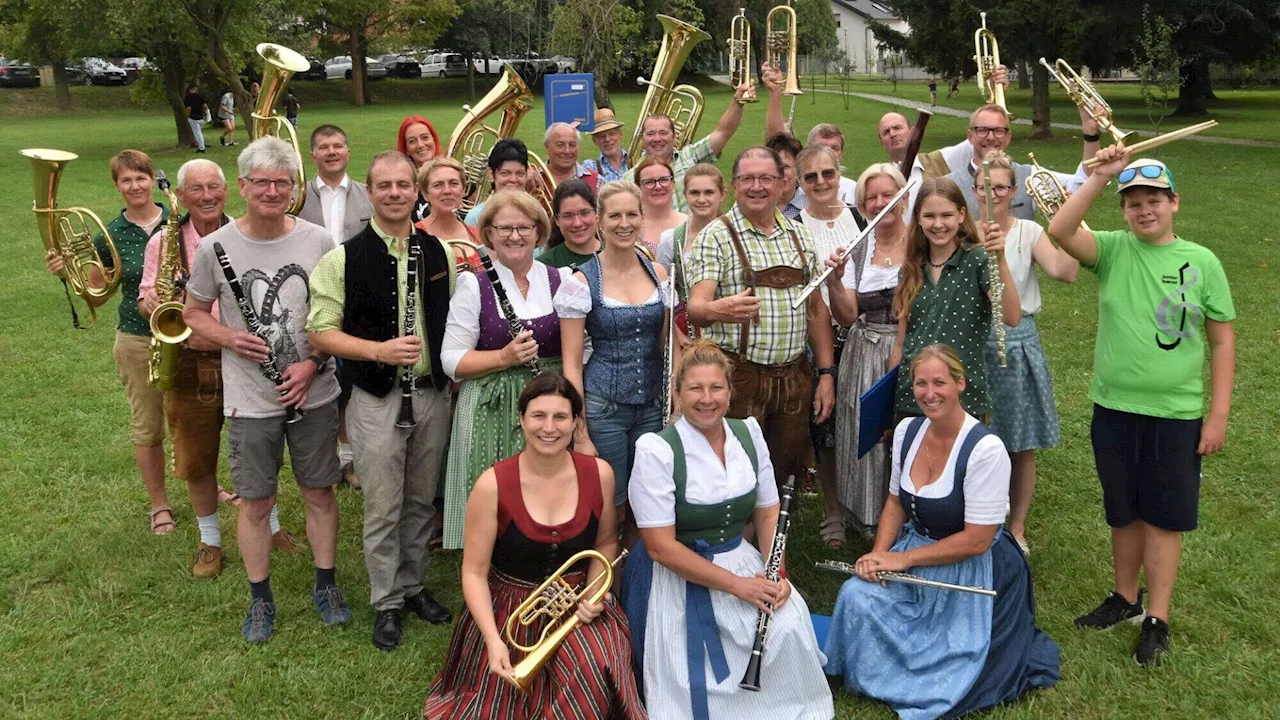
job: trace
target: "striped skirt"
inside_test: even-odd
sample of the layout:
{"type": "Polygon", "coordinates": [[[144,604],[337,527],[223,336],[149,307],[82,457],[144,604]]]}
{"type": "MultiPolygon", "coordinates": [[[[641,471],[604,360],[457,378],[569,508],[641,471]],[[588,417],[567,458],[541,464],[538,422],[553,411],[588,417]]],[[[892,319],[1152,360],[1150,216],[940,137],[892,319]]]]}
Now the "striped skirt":
{"type": "MultiPolygon", "coordinates": [[[[534,678],[527,694],[519,691],[488,669],[488,654],[481,632],[465,606],[459,616],[443,667],[433,684],[424,706],[424,718],[431,720],[607,720],[641,720],[648,717],[641,702],[632,669],[630,636],[622,610],[613,602],[606,602],[604,610],[591,624],[580,625],[570,633],[534,678]]],[[[537,586],[495,571],[490,571],[489,584],[497,627],[501,631],[510,615],[537,586]]],[[[517,634],[517,641],[528,646],[543,632],[545,624],[536,624],[517,634]]],[[[584,573],[567,574],[566,580],[575,586],[583,584],[584,573]]],[[[513,667],[523,656],[513,650],[511,656],[513,667]]]]}
{"type": "Polygon", "coordinates": [[[842,354],[837,385],[838,390],[836,403],[837,495],[841,508],[863,526],[876,526],[887,495],[890,473],[887,443],[880,443],[860,459],[857,455],[861,405],[860,396],[886,373],[897,329],[896,325],[868,323],[861,318],[851,329],[842,354]]]}
{"type": "Polygon", "coordinates": [[[1017,327],[1006,327],[1006,367],[1000,367],[994,328],[987,341],[986,363],[992,411],[990,427],[1001,439],[1010,453],[1058,446],[1060,442],[1060,424],[1055,404],[1051,374],[1036,327],[1034,316],[1025,314],[1017,327]]]}

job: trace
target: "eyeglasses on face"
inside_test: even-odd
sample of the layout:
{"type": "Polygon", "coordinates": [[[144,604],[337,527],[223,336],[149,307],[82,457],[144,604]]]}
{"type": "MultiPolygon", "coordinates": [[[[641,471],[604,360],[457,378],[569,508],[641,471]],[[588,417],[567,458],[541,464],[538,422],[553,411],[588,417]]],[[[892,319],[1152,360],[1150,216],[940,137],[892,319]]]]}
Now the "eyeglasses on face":
{"type": "Polygon", "coordinates": [[[745,187],[750,187],[758,184],[763,187],[769,187],[781,179],[778,175],[739,175],[734,178],[734,183],[743,185],[745,187]]]}
{"type": "Polygon", "coordinates": [[[976,126],[970,129],[979,137],[984,138],[991,136],[997,139],[1003,139],[1011,130],[1007,127],[996,127],[976,126]]]}
{"type": "Polygon", "coordinates": [[[531,236],[536,231],[536,226],[531,224],[525,225],[495,225],[490,228],[494,233],[501,237],[510,237],[517,234],[523,237],[531,236]]]}
{"type": "Polygon", "coordinates": [[[246,177],[244,180],[257,190],[264,191],[274,185],[277,190],[284,191],[288,191],[292,189],[295,183],[293,179],[269,180],[271,179],[246,177]]]}
{"type": "MultiPolygon", "coordinates": [[[[1000,197],[1006,197],[1016,186],[1004,184],[992,184],[991,188],[994,195],[1000,197]]],[[[975,192],[984,192],[983,186],[981,185],[975,184],[975,192]]]]}
{"type": "Polygon", "coordinates": [[[595,215],[595,211],[591,209],[586,209],[576,212],[563,212],[556,215],[556,219],[561,222],[569,222],[576,219],[585,221],[595,215]]]}
{"type": "Polygon", "coordinates": [[[828,182],[834,181],[838,175],[836,170],[828,168],[818,172],[811,172],[803,174],[802,179],[806,184],[813,184],[817,182],[819,177],[828,182]]]}
{"type": "Polygon", "coordinates": [[[670,174],[662,177],[644,179],[639,181],[639,185],[646,189],[650,189],[656,186],[665,188],[671,185],[674,179],[670,174]]]}

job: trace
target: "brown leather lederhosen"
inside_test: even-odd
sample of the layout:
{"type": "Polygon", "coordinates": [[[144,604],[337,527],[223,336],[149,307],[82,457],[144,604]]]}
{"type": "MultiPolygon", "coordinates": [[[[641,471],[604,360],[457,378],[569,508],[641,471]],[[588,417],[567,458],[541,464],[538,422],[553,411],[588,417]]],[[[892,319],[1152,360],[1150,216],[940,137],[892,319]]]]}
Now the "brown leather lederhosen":
{"type": "MultiPolygon", "coordinates": [[[[787,232],[797,253],[801,268],[782,265],[771,266],[758,272],[754,270],[738,233],[726,214],[722,214],[718,219],[725,226],[742,265],[744,282],[748,288],[765,287],[776,289],[783,289],[806,286],[809,281],[809,269],[801,243],[794,229],[786,227],[787,232]]],[[[741,323],[740,341],[737,354],[742,360],[746,360],[751,321],[741,323]]]]}

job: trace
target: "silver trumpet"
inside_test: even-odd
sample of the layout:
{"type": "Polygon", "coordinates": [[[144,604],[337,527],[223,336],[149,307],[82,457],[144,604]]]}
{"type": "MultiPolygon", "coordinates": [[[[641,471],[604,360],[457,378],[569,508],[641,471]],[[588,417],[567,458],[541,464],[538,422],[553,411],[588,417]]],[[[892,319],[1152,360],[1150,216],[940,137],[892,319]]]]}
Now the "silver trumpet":
{"type": "MultiPolygon", "coordinates": [[[[914,575],[906,573],[889,571],[879,571],[877,576],[883,581],[891,581],[987,596],[993,597],[997,595],[996,591],[977,586],[969,586],[930,580],[914,575]]],[[[816,569],[834,573],[857,576],[857,572],[852,564],[845,562],[832,560],[815,563],[816,569]]]]}
{"type": "MultiPolygon", "coordinates": [[[[865,228],[849,243],[844,248],[841,254],[841,260],[847,260],[851,255],[855,247],[875,228],[877,224],[917,187],[921,184],[918,179],[912,179],[902,188],[878,214],[868,221],[865,228]]],[[[811,280],[802,290],[799,295],[790,305],[793,310],[799,309],[813,292],[820,288],[835,269],[829,266],[821,273],[811,280]]]]}

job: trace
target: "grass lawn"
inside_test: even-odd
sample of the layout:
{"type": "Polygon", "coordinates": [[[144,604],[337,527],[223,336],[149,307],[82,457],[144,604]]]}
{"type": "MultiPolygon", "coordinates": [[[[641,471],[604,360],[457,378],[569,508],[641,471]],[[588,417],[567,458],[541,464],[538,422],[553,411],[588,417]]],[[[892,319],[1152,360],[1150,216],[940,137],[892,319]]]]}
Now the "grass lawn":
{"type": "MultiPolygon", "coordinates": [[[[278,634],[266,647],[247,647],[238,634],[248,591],[236,549],[234,512],[221,511],[228,568],[216,581],[194,581],[188,569],[199,536],[182,483],[170,483],[179,532],[161,539],[147,533],[146,499],[129,446],[127,408],[111,358],[115,299],[91,333],[72,330],[59,284],[46,275],[31,208],[31,172],[18,147],[58,147],[81,154],[63,176],[60,204],[89,206],[108,221],[122,206],[109,181],[106,160],[124,146],[142,148],[172,176],[192,152],[173,148],[173,122],[165,109],[131,110],[99,93],[70,116],[14,117],[6,121],[0,172],[11,180],[0,215],[10,255],[0,270],[0,331],[7,361],[0,373],[0,497],[5,498],[0,524],[0,717],[47,718],[255,717],[416,718],[452,631],[409,620],[403,647],[390,655],[376,651],[368,641],[372,620],[360,543],[361,496],[343,488],[338,577],[355,609],[354,625],[338,632],[322,629],[310,606],[311,564],[307,553],[272,558],[278,634]]],[[[1073,287],[1046,283],[1039,326],[1053,367],[1063,427],[1063,446],[1040,454],[1040,487],[1029,524],[1040,624],[1063,647],[1061,684],[990,715],[995,718],[1260,718],[1280,716],[1276,661],[1280,629],[1273,603],[1280,590],[1280,554],[1276,544],[1280,417],[1274,409],[1280,375],[1272,361],[1280,351],[1276,280],[1279,235],[1270,217],[1280,150],[1182,142],[1163,149],[1184,194],[1179,233],[1213,249],[1226,267],[1237,307],[1238,384],[1227,450],[1205,462],[1200,531],[1188,535],[1173,616],[1173,657],[1163,669],[1142,672],[1130,659],[1136,628],[1084,635],[1071,629],[1071,618],[1093,606],[1111,588],[1107,536],[1088,438],[1088,387],[1096,312],[1095,279],[1085,272],[1073,287]]],[[[417,111],[433,119],[444,137],[460,117],[462,100],[436,95],[417,102],[356,108],[341,104],[303,106],[302,131],[334,121],[351,134],[353,176],[361,177],[372,154],[390,146],[401,117],[417,111]]],[[[883,157],[874,136],[881,104],[821,94],[797,103],[797,128],[834,120],[849,132],[845,161],[850,174],[883,157]]],[[[851,560],[866,548],[854,540],[844,552],[829,551],[817,540],[819,501],[802,500],[788,564],[815,612],[829,612],[841,579],[811,571],[813,561],[829,558],[851,560]]],[[[427,584],[447,606],[460,609],[459,554],[432,558],[427,584]]],[[[1045,165],[1066,168],[1079,161],[1078,140],[1014,141],[1016,157],[1031,149],[1045,165]]],[[[286,470],[280,497],[282,523],[301,536],[303,526],[301,500],[286,470]]],[[[936,116],[929,127],[926,149],[957,141],[965,131],[962,119],[936,116]]],[[[837,693],[837,717],[889,718],[884,706],[837,693]]],[[[760,141],[764,104],[752,107],[728,154],[760,141]]],[[[1097,229],[1120,226],[1118,208],[1108,199],[1088,219],[1097,229]]],[[[632,128],[641,95],[615,95],[618,114],[632,128]]],[[[713,88],[702,132],[709,131],[730,95],[713,88]]],[[[234,151],[218,147],[212,132],[209,156],[234,176],[234,151]]],[[[540,106],[521,130],[525,141],[540,146],[540,106]]],[[[1248,121],[1260,139],[1274,139],[1275,128],[1248,121]]],[[[1270,103],[1268,113],[1280,107],[1275,94],[1245,93],[1270,103]]],[[[244,202],[235,196],[227,209],[239,215],[244,202]]],[[[1239,112],[1261,117],[1262,105],[1239,112]]]]}

